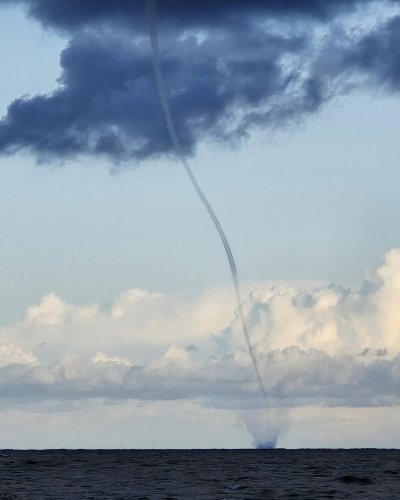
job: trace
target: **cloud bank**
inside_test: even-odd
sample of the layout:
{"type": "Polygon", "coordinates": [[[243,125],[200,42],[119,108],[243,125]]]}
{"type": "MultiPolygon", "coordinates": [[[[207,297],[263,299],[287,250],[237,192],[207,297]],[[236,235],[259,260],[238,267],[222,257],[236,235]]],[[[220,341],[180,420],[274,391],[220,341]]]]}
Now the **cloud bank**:
{"type": "MultiPolygon", "coordinates": [[[[166,296],[132,289],[106,307],[69,305],[54,294],[47,295],[37,304],[28,308],[24,319],[20,323],[0,329],[0,397],[7,400],[86,400],[92,398],[104,398],[108,400],[163,401],[191,401],[208,408],[241,410],[263,408],[248,354],[243,344],[239,321],[227,304],[228,295],[218,290],[193,299],[166,296]],[[221,297],[222,307],[218,312],[217,296],[221,297]]],[[[398,305],[400,298],[400,250],[391,250],[358,291],[334,285],[323,286],[311,291],[278,286],[265,290],[253,291],[244,305],[246,317],[272,407],[280,408],[324,405],[342,407],[394,406],[400,404],[400,316],[398,305]]]]}
{"type": "MultiPolygon", "coordinates": [[[[235,21],[241,23],[255,15],[266,14],[280,16],[297,16],[324,19],[328,19],[341,12],[352,10],[361,0],[338,0],[333,3],[328,3],[323,0],[272,0],[268,2],[261,0],[193,0],[189,3],[184,0],[165,0],[159,3],[158,8],[162,17],[162,23],[182,28],[191,27],[218,26],[225,21],[235,21]]],[[[26,7],[31,16],[47,26],[72,32],[94,24],[112,23],[119,24],[133,25],[135,30],[147,32],[143,25],[144,9],[144,2],[129,2],[129,0],[116,0],[111,4],[106,0],[101,0],[94,2],[87,0],[60,0],[56,3],[49,0],[0,0],[0,4],[19,3],[26,7]]]]}
{"type": "MultiPolygon", "coordinates": [[[[399,2],[309,1],[264,2],[258,1],[188,2],[172,1],[159,3],[160,34],[164,68],[174,120],[182,143],[187,154],[193,153],[199,141],[208,140],[231,144],[246,137],[256,128],[275,128],[295,124],[318,111],[331,99],[356,89],[369,89],[395,93],[399,92],[399,2]]],[[[173,152],[158,102],[153,72],[143,2],[91,2],[35,0],[21,1],[30,15],[47,27],[63,31],[69,40],[60,57],[61,75],[56,89],[50,94],[16,97],[0,122],[0,151],[5,154],[27,149],[41,161],[58,161],[79,155],[105,155],[114,162],[139,161],[173,152]]]]}

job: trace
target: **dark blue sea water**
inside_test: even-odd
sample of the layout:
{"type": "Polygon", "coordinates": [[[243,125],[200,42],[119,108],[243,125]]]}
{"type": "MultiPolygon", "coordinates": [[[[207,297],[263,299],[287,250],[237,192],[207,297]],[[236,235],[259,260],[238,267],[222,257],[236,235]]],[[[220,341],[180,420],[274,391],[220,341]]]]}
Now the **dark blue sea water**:
{"type": "Polygon", "coordinates": [[[197,498],[218,499],[383,499],[400,499],[400,450],[279,450],[60,450],[26,451],[4,450],[0,452],[0,499],[193,499],[197,498]]]}

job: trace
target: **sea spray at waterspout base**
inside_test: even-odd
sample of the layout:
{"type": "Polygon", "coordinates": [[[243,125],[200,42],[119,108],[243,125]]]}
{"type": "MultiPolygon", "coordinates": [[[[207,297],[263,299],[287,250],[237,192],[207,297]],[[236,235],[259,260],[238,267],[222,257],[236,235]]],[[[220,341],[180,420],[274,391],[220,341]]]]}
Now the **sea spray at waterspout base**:
{"type": "Polygon", "coordinates": [[[146,6],[152,50],[153,62],[155,77],[159,95],[169,134],[177,155],[185,169],[190,180],[196,192],[206,209],[213,222],[223,244],[229,263],[232,278],[234,286],[237,305],[243,332],[254,369],[260,390],[266,406],[268,408],[267,394],[259,370],[255,354],[248,331],[242,306],[236,264],[230,246],[220,223],[214,211],[200,187],[192,171],[184,153],[173,122],[169,106],[161,65],[156,23],[156,4],[155,0],[146,0],[146,6]]]}
{"type": "Polygon", "coordinates": [[[268,411],[257,410],[242,412],[239,416],[241,421],[245,426],[247,430],[252,437],[254,447],[258,449],[272,449],[276,448],[279,438],[288,430],[289,422],[287,411],[281,408],[268,408],[268,411]]]}

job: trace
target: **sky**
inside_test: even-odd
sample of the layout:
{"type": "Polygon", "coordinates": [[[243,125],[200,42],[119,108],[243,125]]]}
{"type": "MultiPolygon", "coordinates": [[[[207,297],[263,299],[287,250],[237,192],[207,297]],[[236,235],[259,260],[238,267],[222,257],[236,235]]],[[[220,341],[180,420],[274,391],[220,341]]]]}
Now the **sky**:
{"type": "Polygon", "coordinates": [[[400,270],[398,136],[400,125],[400,1],[376,1],[200,1],[166,0],[158,3],[159,44],[172,116],[189,162],[222,223],[237,261],[246,318],[269,399],[268,410],[261,398],[238,318],[228,265],[218,236],[175,156],[164,121],[153,74],[151,50],[143,2],[71,0],[0,0],[1,45],[0,118],[0,448],[241,448],[273,443],[281,447],[400,447],[400,312],[400,270]]]}

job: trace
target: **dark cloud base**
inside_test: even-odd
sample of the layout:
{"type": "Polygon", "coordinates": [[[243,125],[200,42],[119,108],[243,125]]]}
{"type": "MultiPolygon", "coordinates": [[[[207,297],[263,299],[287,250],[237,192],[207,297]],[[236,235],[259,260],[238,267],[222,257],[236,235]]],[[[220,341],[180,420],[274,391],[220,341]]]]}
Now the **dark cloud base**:
{"type": "MultiPolygon", "coordinates": [[[[281,16],[293,15],[326,20],[339,13],[353,8],[359,4],[361,0],[337,0],[330,2],[322,0],[183,0],[159,0],[157,7],[163,22],[183,28],[192,27],[208,27],[234,19],[241,20],[245,17],[264,13],[281,16]]],[[[147,30],[143,25],[145,0],[82,0],[0,0],[0,4],[13,3],[19,3],[25,6],[30,14],[45,25],[68,31],[74,31],[84,26],[102,23],[115,23],[128,25],[140,30],[147,30]]]]}
{"type": "MultiPolygon", "coordinates": [[[[178,360],[161,367],[124,366],[111,362],[96,363],[86,358],[63,359],[49,367],[42,365],[23,365],[15,363],[0,367],[0,399],[55,399],[78,400],[91,398],[132,399],[143,401],[173,401],[194,399],[209,407],[220,408],[265,408],[250,366],[240,366],[231,355],[201,364],[182,364],[178,360]]],[[[322,351],[315,350],[305,351],[295,346],[279,351],[273,351],[259,357],[261,373],[268,382],[268,394],[270,407],[301,406],[326,404],[342,407],[391,406],[400,403],[399,381],[400,355],[387,359],[374,358],[367,363],[359,356],[330,356],[322,351]]]]}
{"type": "MultiPolygon", "coordinates": [[[[193,153],[198,142],[205,139],[226,142],[239,141],[257,127],[278,127],[316,112],[329,99],[359,85],[383,88],[390,92],[398,92],[400,84],[400,17],[395,17],[356,39],[349,36],[337,41],[335,29],[329,30],[333,17],[357,6],[357,1],[326,2],[321,0],[299,1],[192,1],[170,0],[159,3],[160,35],[163,52],[163,64],[173,116],[180,139],[187,154],[193,153]],[[329,34],[322,40],[316,38],[314,29],[323,20],[329,34]],[[293,25],[293,14],[301,15],[302,22],[293,25]]],[[[70,39],[60,58],[61,74],[58,87],[53,93],[14,99],[0,123],[0,153],[11,154],[23,149],[31,152],[41,161],[59,161],[82,154],[105,155],[117,163],[129,160],[137,161],[173,152],[158,100],[152,69],[150,47],[147,36],[143,2],[90,0],[83,1],[21,0],[32,16],[47,26],[68,30],[70,39]]],[[[0,5],[10,2],[0,0],[0,5]]]]}

